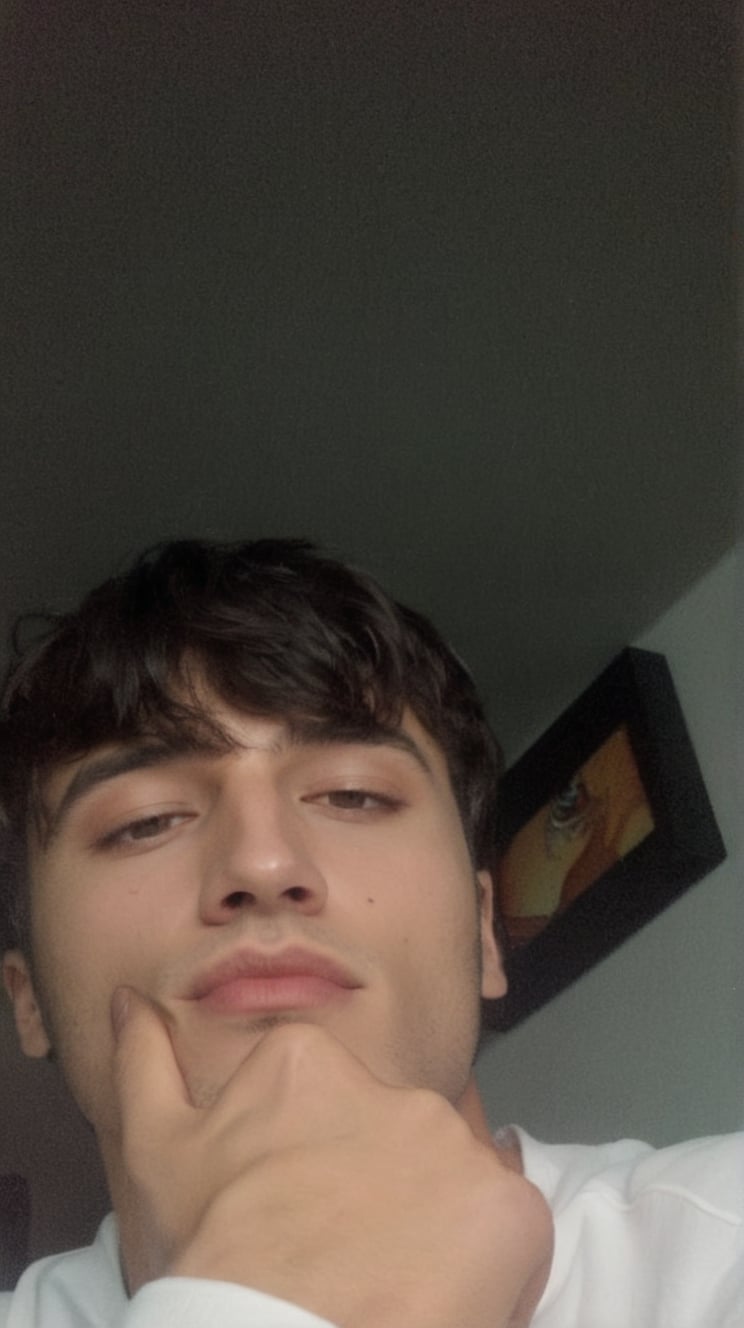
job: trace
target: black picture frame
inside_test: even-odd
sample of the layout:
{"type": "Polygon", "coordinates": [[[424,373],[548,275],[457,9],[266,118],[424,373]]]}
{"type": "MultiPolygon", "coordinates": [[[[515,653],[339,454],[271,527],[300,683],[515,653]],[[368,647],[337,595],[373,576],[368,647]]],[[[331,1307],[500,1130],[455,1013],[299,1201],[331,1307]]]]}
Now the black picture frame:
{"type": "MultiPolygon", "coordinates": [[[[528,882],[514,884],[504,865],[520,853],[514,846],[521,831],[523,847],[545,836],[544,860],[549,857],[550,835],[573,855],[580,846],[569,848],[568,809],[573,813],[592,802],[581,771],[608,765],[605,753],[624,750],[627,765],[626,782],[636,788],[636,843],[582,887],[580,893],[536,922],[536,934],[517,945],[513,928],[504,939],[509,991],[501,1000],[484,1002],[485,1028],[504,1032],[524,1019],[587,971],[724,860],[726,853],[665,657],[655,652],[627,647],[504,776],[501,789],[496,853],[493,865],[494,888],[513,901],[528,882]],[[637,795],[636,774],[643,794],[637,795]]],[[[587,845],[591,834],[588,813],[581,833],[587,845]]]]}

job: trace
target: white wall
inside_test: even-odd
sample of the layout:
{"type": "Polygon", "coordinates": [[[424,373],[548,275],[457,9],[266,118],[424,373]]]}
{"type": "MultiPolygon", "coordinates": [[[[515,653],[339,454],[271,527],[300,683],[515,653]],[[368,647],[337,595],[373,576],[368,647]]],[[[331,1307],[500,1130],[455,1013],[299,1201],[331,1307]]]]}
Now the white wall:
{"type": "Polygon", "coordinates": [[[479,1065],[479,1079],[493,1125],[515,1120],[543,1139],[592,1141],[626,1135],[663,1143],[744,1126],[744,859],[742,754],[744,669],[742,665],[742,552],[729,554],[634,644],[666,654],[713,807],[728,851],[727,860],[604,961],[518,1027],[486,1044],[479,1065]]]}

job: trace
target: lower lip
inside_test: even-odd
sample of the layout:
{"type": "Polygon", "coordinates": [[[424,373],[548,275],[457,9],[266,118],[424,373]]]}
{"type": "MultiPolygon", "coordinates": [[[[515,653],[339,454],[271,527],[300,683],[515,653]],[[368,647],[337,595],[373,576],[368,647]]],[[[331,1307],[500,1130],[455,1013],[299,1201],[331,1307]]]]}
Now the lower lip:
{"type": "Polygon", "coordinates": [[[220,984],[200,999],[199,1003],[211,1011],[222,1013],[247,1013],[259,1011],[280,1011],[311,1008],[339,1001],[350,994],[352,988],[344,987],[328,979],[313,975],[298,974],[273,977],[239,977],[220,984]]]}

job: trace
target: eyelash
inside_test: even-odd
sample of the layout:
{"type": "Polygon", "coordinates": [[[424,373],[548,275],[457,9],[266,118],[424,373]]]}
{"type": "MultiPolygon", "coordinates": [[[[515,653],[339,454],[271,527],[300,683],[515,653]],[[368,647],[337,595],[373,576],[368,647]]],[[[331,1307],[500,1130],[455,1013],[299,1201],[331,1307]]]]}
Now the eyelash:
{"type": "Polygon", "coordinates": [[[339,799],[337,803],[330,801],[326,804],[338,810],[343,810],[367,812],[390,810],[395,811],[402,807],[402,801],[398,798],[364,789],[351,788],[329,790],[318,798],[339,799]],[[374,806],[359,806],[359,801],[354,804],[354,800],[372,800],[374,806]],[[343,805],[343,799],[349,799],[353,805],[343,805]]]}
{"type": "Polygon", "coordinates": [[[96,847],[105,849],[132,845],[145,842],[149,839],[154,839],[171,827],[170,823],[179,819],[183,820],[188,819],[186,813],[168,812],[170,813],[158,813],[148,816],[135,819],[108,833],[97,841],[96,847]],[[153,834],[136,834],[138,830],[149,826],[156,827],[153,834]]]}
{"type": "MultiPolygon", "coordinates": [[[[95,845],[100,849],[110,849],[120,847],[129,847],[156,839],[170,828],[173,822],[191,819],[185,812],[166,812],[135,819],[104,835],[95,845]],[[146,832],[146,827],[152,827],[152,835],[146,832]]],[[[401,799],[364,789],[351,788],[332,789],[322,794],[308,797],[307,802],[319,802],[323,799],[328,799],[327,806],[334,810],[344,812],[373,813],[377,811],[398,811],[403,804],[401,799]],[[372,805],[359,805],[370,800],[372,805]]]]}

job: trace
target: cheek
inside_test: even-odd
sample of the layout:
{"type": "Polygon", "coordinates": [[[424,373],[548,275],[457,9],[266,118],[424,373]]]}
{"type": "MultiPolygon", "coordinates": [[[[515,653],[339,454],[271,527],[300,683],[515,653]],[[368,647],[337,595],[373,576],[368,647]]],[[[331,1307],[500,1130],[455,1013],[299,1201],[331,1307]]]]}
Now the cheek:
{"type": "Polygon", "coordinates": [[[461,972],[463,963],[471,970],[474,955],[479,954],[479,925],[477,884],[467,851],[433,835],[406,852],[385,854],[366,864],[360,890],[339,890],[338,898],[360,930],[361,937],[370,947],[411,971],[413,980],[428,980],[434,965],[441,969],[444,955],[447,971],[461,972]]]}
{"type": "Polygon", "coordinates": [[[154,905],[144,908],[145,892],[84,889],[80,883],[59,876],[39,890],[32,913],[32,944],[39,991],[47,1022],[57,1043],[70,1043],[84,1032],[86,1045],[105,1046],[110,1040],[109,1009],[112,992],[121,981],[137,983],[151,967],[153,939],[158,933],[154,905]]]}
{"type": "Polygon", "coordinates": [[[152,932],[101,898],[81,908],[57,905],[39,914],[45,921],[33,937],[38,996],[44,1023],[63,1078],[84,1117],[97,1128],[111,1117],[112,1105],[111,1075],[104,1068],[110,1065],[114,1045],[110,1014],[111,997],[116,986],[125,981],[147,990],[148,973],[152,968],[150,949],[152,932]]]}
{"type": "Polygon", "coordinates": [[[34,911],[35,918],[34,933],[40,947],[58,955],[62,963],[81,963],[81,973],[96,965],[97,958],[105,956],[109,965],[117,954],[137,954],[173,915],[174,899],[168,895],[168,880],[148,881],[143,874],[140,880],[102,878],[93,870],[78,872],[62,869],[40,887],[34,911]]]}

